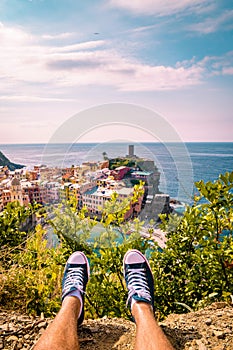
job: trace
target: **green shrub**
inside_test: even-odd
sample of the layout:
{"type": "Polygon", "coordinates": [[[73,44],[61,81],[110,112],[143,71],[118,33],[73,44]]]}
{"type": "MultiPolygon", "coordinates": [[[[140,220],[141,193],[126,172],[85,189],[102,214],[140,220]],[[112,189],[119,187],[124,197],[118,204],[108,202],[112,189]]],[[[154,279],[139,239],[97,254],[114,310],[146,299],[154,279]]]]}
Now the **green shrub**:
{"type": "Polygon", "coordinates": [[[4,210],[0,214],[0,244],[1,250],[5,248],[14,247],[22,243],[25,239],[27,235],[24,229],[27,225],[26,224],[32,217],[32,216],[39,207],[36,205],[29,205],[26,209],[26,207],[20,205],[16,200],[15,202],[8,203],[4,210]]]}
{"type": "Polygon", "coordinates": [[[231,301],[231,297],[233,293],[233,236],[232,238],[233,229],[232,225],[233,219],[233,196],[232,192],[233,184],[233,173],[219,176],[218,182],[204,184],[203,181],[196,183],[197,188],[200,192],[200,196],[195,198],[196,202],[191,206],[187,206],[186,210],[182,218],[175,216],[171,216],[168,222],[164,216],[162,216],[163,221],[162,228],[169,233],[167,235],[168,240],[165,248],[162,253],[155,251],[150,258],[155,279],[156,308],[162,316],[166,315],[172,312],[180,312],[185,311],[183,303],[189,308],[196,309],[217,300],[231,301]],[[203,197],[207,200],[203,204],[203,197]]]}
{"type": "Polygon", "coordinates": [[[127,295],[122,272],[122,262],[125,252],[130,248],[138,249],[145,253],[150,252],[150,262],[155,282],[155,306],[158,317],[162,318],[173,312],[179,313],[192,309],[197,309],[217,300],[231,301],[233,290],[233,240],[232,236],[233,208],[233,174],[226,173],[213,183],[209,182],[205,184],[202,180],[196,184],[199,194],[192,206],[187,206],[183,216],[172,215],[168,218],[162,214],[161,228],[168,233],[166,247],[162,252],[155,246],[151,248],[149,241],[140,237],[141,222],[137,219],[130,223],[123,223],[124,212],[127,207],[126,202],[122,207],[115,196],[112,203],[108,203],[104,211],[102,223],[104,231],[93,245],[86,241],[95,222],[88,218],[84,210],[77,214],[74,206],[60,207],[55,214],[52,226],[58,234],[60,239],[60,244],[54,248],[49,248],[44,238],[45,232],[39,225],[33,234],[21,245],[12,249],[11,243],[7,260],[9,267],[3,258],[6,254],[5,249],[0,258],[0,303],[6,308],[18,308],[29,313],[39,314],[43,312],[46,316],[54,314],[60,308],[61,281],[65,263],[69,255],[75,250],[83,250],[87,255],[90,261],[91,271],[91,277],[87,287],[86,312],[87,317],[93,318],[106,316],[111,317],[129,317],[129,311],[125,306],[127,295]],[[116,229],[121,232],[121,243],[116,242],[116,229]],[[129,236],[125,235],[129,228],[136,232],[129,236]]]}
{"type": "Polygon", "coordinates": [[[0,267],[0,304],[6,308],[15,309],[19,309],[24,312],[40,315],[43,312],[47,317],[58,311],[60,305],[61,285],[61,280],[66,259],[66,252],[59,246],[55,248],[48,248],[46,240],[44,238],[45,231],[38,225],[35,233],[27,240],[24,247],[20,249],[20,252],[14,253],[14,251],[10,252],[11,258],[11,264],[8,268],[2,264],[0,267]]]}

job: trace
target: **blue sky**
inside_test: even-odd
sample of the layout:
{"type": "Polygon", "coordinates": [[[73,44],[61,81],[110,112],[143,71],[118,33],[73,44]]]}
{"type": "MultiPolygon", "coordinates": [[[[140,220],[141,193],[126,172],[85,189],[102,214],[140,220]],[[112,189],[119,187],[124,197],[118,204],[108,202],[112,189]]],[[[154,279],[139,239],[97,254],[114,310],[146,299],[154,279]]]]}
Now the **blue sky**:
{"type": "MultiPolygon", "coordinates": [[[[182,141],[233,141],[232,133],[233,107],[233,5],[231,0],[214,1],[210,0],[114,0],[0,0],[0,116],[1,120],[0,143],[17,143],[48,142],[57,129],[75,114],[94,106],[119,102],[139,105],[159,113],[176,130],[182,141]]],[[[81,141],[99,142],[129,137],[134,132],[131,118],[131,128],[107,126],[88,131],[81,141]]],[[[146,130],[150,130],[145,118],[145,130],[140,133],[135,131],[135,137],[145,141],[154,141],[146,130]]],[[[89,118],[97,118],[94,114],[89,118]]],[[[109,123],[113,122],[110,116],[109,123]]]]}

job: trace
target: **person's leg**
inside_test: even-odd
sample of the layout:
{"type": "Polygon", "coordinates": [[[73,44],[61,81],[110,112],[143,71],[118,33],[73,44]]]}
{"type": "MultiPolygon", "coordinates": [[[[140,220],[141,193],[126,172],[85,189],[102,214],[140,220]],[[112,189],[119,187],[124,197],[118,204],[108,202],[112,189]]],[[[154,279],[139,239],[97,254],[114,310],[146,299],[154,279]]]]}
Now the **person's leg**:
{"type": "Polygon", "coordinates": [[[80,302],[78,298],[74,297],[67,297],[64,301],[61,309],[53,321],[42,335],[33,350],[47,350],[51,349],[62,350],[79,350],[79,345],[77,329],[77,324],[78,316],[80,308],[80,302]]]}
{"type": "Polygon", "coordinates": [[[35,346],[33,350],[49,350],[53,349],[60,350],[79,350],[79,345],[77,329],[79,323],[80,325],[84,318],[84,294],[89,277],[89,264],[85,255],[81,252],[75,252],[70,257],[67,262],[64,273],[62,284],[62,305],[61,309],[54,320],[45,331],[35,346]]]}
{"type": "Polygon", "coordinates": [[[150,305],[144,303],[136,302],[132,308],[132,314],[135,320],[136,324],[136,339],[135,346],[134,350],[144,350],[142,349],[149,350],[173,350],[173,348],[165,335],[155,319],[152,311],[150,305]]]}
{"type": "Polygon", "coordinates": [[[127,302],[131,309],[132,315],[136,324],[136,335],[135,350],[173,350],[173,348],[160,327],[154,317],[154,285],[152,273],[147,259],[137,250],[130,250],[125,254],[124,261],[124,275],[128,291],[128,298],[127,302]]]}

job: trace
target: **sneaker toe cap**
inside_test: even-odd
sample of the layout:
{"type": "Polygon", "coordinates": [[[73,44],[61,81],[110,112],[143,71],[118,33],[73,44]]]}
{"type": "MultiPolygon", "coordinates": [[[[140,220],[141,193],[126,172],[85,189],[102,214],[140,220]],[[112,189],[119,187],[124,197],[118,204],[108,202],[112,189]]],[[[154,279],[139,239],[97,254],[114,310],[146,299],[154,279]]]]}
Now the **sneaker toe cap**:
{"type": "Polygon", "coordinates": [[[85,255],[81,252],[74,252],[69,258],[67,262],[67,263],[72,264],[87,264],[87,260],[85,255]]]}
{"type": "Polygon", "coordinates": [[[136,264],[145,262],[145,258],[142,253],[137,250],[131,250],[126,253],[125,258],[124,260],[125,264],[136,264]]]}

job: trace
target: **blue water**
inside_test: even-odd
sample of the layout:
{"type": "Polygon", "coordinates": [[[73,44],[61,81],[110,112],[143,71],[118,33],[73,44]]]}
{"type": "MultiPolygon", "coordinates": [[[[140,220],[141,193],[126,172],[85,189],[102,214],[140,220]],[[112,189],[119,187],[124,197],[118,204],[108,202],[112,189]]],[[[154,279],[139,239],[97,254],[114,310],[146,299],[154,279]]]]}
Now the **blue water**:
{"type": "MultiPolygon", "coordinates": [[[[196,143],[174,144],[145,143],[135,144],[135,155],[154,160],[161,174],[160,189],[161,191],[169,194],[172,198],[176,198],[182,201],[191,202],[191,195],[196,192],[193,183],[202,179],[205,181],[213,181],[217,179],[220,173],[233,171],[233,143],[196,143]]],[[[26,144],[0,145],[0,150],[13,162],[23,164],[30,168],[38,164],[44,164],[51,166],[63,167],[80,164],[85,161],[90,160],[103,160],[102,152],[106,152],[108,157],[125,156],[128,152],[128,144],[124,143],[81,143],[72,145],[64,144],[26,144]]]]}

